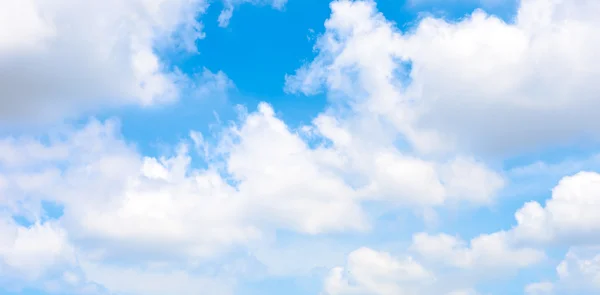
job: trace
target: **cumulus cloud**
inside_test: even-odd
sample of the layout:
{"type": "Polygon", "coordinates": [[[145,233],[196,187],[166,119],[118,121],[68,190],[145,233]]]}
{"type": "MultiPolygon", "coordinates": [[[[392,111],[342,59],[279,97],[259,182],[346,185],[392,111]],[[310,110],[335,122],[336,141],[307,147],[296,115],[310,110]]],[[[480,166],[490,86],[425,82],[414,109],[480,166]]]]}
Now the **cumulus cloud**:
{"type": "Polygon", "coordinates": [[[535,201],[526,203],[515,215],[518,223],[514,230],[516,237],[522,240],[543,243],[567,243],[571,245],[598,243],[598,218],[597,211],[600,189],[600,175],[594,172],[580,172],[575,175],[564,177],[552,191],[552,197],[543,205],[535,201]]]}
{"type": "Polygon", "coordinates": [[[366,111],[379,114],[398,129],[410,144],[422,152],[428,152],[452,149],[467,150],[486,155],[504,155],[519,152],[548,144],[564,143],[582,136],[598,137],[598,90],[595,81],[599,77],[597,52],[600,42],[596,29],[599,23],[593,16],[600,8],[598,1],[522,0],[513,24],[478,10],[462,20],[454,23],[432,17],[424,17],[412,28],[402,31],[378,12],[373,1],[335,1],[331,4],[332,14],[325,24],[326,31],[318,40],[315,47],[319,56],[287,79],[287,91],[311,94],[325,88],[330,92],[342,92],[344,99],[366,111]]]}
{"type": "Polygon", "coordinates": [[[414,235],[413,240],[412,249],[428,260],[458,268],[469,269],[489,270],[514,269],[523,268],[540,262],[545,257],[544,253],[538,250],[530,248],[521,248],[513,246],[510,241],[505,232],[497,232],[497,233],[481,235],[471,240],[468,246],[464,241],[446,234],[432,235],[421,233],[414,235]]]}
{"type": "MultiPolygon", "coordinates": [[[[467,294],[474,295],[479,294],[473,287],[476,281],[486,276],[495,278],[504,271],[522,269],[540,262],[546,256],[540,251],[529,248],[521,248],[511,245],[504,231],[474,238],[469,244],[455,237],[444,234],[432,235],[421,233],[415,235],[409,250],[418,255],[400,258],[368,248],[359,248],[348,255],[346,266],[332,268],[324,283],[323,294],[338,295],[363,294],[368,295],[417,294],[445,294],[450,295],[467,294]]],[[[546,294],[541,292],[547,289],[545,285],[538,284],[527,287],[531,294],[546,294]]]]}
{"type": "Polygon", "coordinates": [[[203,37],[202,26],[196,19],[208,7],[204,0],[184,1],[147,1],[139,0],[117,1],[73,1],[65,0],[49,2],[33,0],[20,1],[3,1],[0,8],[7,17],[0,17],[3,21],[0,46],[0,76],[3,117],[16,117],[33,111],[40,112],[44,110],[49,116],[54,112],[64,112],[66,108],[130,103],[145,105],[177,98],[177,84],[182,78],[160,59],[154,49],[156,44],[180,36],[178,43],[190,50],[195,50],[194,40],[203,37]]]}
{"type": "MultiPolygon", "coordinates": [[[[282,121],[274,117],[272,108],[262,104],[258,113],[249,114],[241,126],[226,130],[219,145],[226,153],[226,171],[218,171],[218,162],[204,170],[191,168],[191,156],[186,145],[182,144],[173,156],[160,158],[144,157],[120,138],[114,121],[101,122],[93,121],[83,129],[65,135],[67,139],[44,147],[49,150],[62,146],[66,152],[48,163],[39,162],[28,175],[40,174],[63,163],[65,168],[39,185],[15,180],[25,173],[7,166],[8,191],[23,192],[38,196],[37,199],[19,199],[19,194],[10,198],[16,205],[43,199],[59,203],[65,207],[61,222],[72,234],[71,238],[91,247],[99,247],[99,255],[111,256],[136,253],[159,259],[210,256],[230,245],[243,244],[260,236],[259,227],[276,224],[280,227],[310,233],[364,228],[366,220],[360,208],[354,200],[356,193],[334,174],[319,169],[315,151],[310,150],[298,136],[290,132],[282,121]],[[225,176],[230,175],[237,182],[234,186],[225,176]],[[256,160],[262,161],[262,165],[254,165],[256,160]]],[[[34,212],[31,216],[41,216],[41,212],[34,212]]]]}
{"type": "Polygon", "coordinates": [[[530,284],[525,287],[525,293],[529,295],[572,294],[592,294],[597,293],[600,289],[600,249],[597,244],[592,246],[574,246],[569,249],[563,259],[556,268],[557,279],[553,281],[546,281],[530,284]]]}
{"type": "Polygon", "coordinates": [[[559,278],[558,284],[567,289],[572,291],[589,292],[597,292],[600,288],[600,249],[596,246],[590,247],[574,247],[569,250],[564,259],[558,266],[556,270],[559,278]]]}
{"type": "Polygon", "coordinates": [[[435,281],[435,277],[421,265],[409,257],[405,259],[398,259],[385,252],[380,252],[367,248],[361,248],[349,254],[346,268],[339,267],[332,269],[328,277],[325,282],[325,294],[333,295],[356,294],[417,294],[418,289],[435,281]]]}
{"type": "Polygon", "coordinates": [[[17,278],[21,278],[30,281],[34,281],[44,276],[49,272],[75,263],[74,251],[68,242],[66,231],[58,226],[54,223],[49,223],[41,224],[37,223],[27,228],[18,225],[10,218],[4,216],[0,221],[0,227],[1,231],[0,240],[0,265],[2,265],[0,272],[3,276],[17,278]]]}
{"type": "Polygon", "coordinates": [[[553,294],[554,288],[554,284],[550,282],[540,282],[536,283],[532,283],[527,285],[524,290],[526,295],[548,295],[553,294]]]}
{"type": "MultiPolygon", "coordinates": [[[[201,78],[184,74],[171,64],[156,50],[160,47],[197,53],[196,40],[204,38],[203,25],[198,19],[207,9],[210,1],[200,0],[137,0],[81,1],[65,0],[55,1],[25,0],[21,1],[1,1],[0,8],[0,116],[3,122],[26,118],[53,119],[103,107],[130,105],[145,106],[171,102],[179,98],[182,93],[205,93],[209,87],[217,87],[222,83],[223,73],[210,74],[204,73],[201,78]]],[[[230,8],[240,3],[234,1],[225,1],[230,8]]],[[[278,3],[277,8],[285,3],[278,3]]]]}
{"type": "Polygon", "coordinates": [[[39,204],[42,200],[54,202],[64,207],[64,212],[59,221],[62,230],[70,233],[69,239],[82,255],[94,261],[118,261],[137,265],[191,263],[220,254],[235,246],[246,245],[261,238],[261,235],[277,228],[288,229],[310,234],[346,230],[361,230],[367,227],[366,218],[356,201],[357,193],[338,176],[320,165],[320,152],[310,149],[306,143],[280,120],[276,118],[270,106],[263,104],[256,113],[246,115],[241,124],[224,130],[219,142],[205,159],[210,165],[205,169],[191,168],[191,155],[185,143],[179,146],[173,156],[158,158],[144,157],[120,137],[115,121],[92,121],[81,130],[68,130],[45,143],[33,138],[11,138],[4,141],[3,148],[8,151],[19,149],[23,158],[8,158],[3,161],[3,208],[14,214],[19,214],[35,222],[47,215],[39,204]],[[225,159],[223,171],[212,157],[225,159]],[[256,165],[257,159],[263,165],[256,165]]]}
{"type": "MultiPolygon", "coordinates": [[[[266,242],[279,230],[311,235],[370,230],[374,216],[362,205],[376,201],[388,208],[399,206],[426,210],[453,203],[491,205],[506,183],[505,176],[484,162],[485,155],[509,153],[585,135],[597,136],[597,92],[598,64],[597,1],[523,0],[513,24],[479,11],[455,23],[431,17],[422,18],[415,27],[403,32],[378,12],[373,1],[333,1],[332,14],[325,24],[326,31],[316,42],[317,58],[286,79],[286,90],[311,94],[325,89],[332,103],[309,124],[294,129],[276,115],[272,106],[261,102],[256,112],[241,112],[239,120],[219,130],[215,138],[190,130],[190,138],[172,146],[172,155],[146,156],[120,134],[117,121],[91,121],[83,128],[70,128],[38,137],[14,136],[0,138],[0,271],[49,290],[82,290],[145,294],[194,294],[192,290],[207,289],[214,294],[231,294],[234,281],[199,272],[199,265],[222,254],[266,242]],[[63,208],[57,217],[43,207],[45,201],[63,208]],[[20,224],[12,219],[18,216],[33,225],[20,224]]],[[[192,50],[203,35],[197,16],[207,8],[206,1],[142,0],[92,2],[23,0],[0,2],[0,65],[0,101],[5,116],[28,112],[31,105],[48,112],[103,105],[135,104],[148,105],[176,99],[183,86],[199,94],[226,90],[233,85],[224,73],[206,71],[191,79],[161,60],[154,48],[160,42],[192,50]]],[[[597,243],[596,201],[600,179],[598,173],[584,172],[562,179],[546,203],[530,202],[516,213],[517,225],[511,230],[481,235],[468,242],[446,234],[415,234],[410,248],[422,262],[362,247],[349,255],[345,267],[333,268],[325,281],[324,292],[331,295],[370,294],[476,294],[471,283],[437,271],[443,266],[473,275],[482,271],[522,269],[543,260],[544,252],[523,244],[568,241],[573,244],[597,243]]],[[[562,281],[585,281],[594,288],[596,257],[570,253],[558,269],[562,281]]],[[[245,2],[282,7],[285,1],[227,1],[218,22],[225,27],[235,6],[245,2]]],[[[548,291],[548,284],[532,284],[525,291],[534,294],[548,291]]],[[[270,272],[290,273],[295,271],[280,267],[270,272]]]]}
{"type": "Polygon", "coordinates": [[[91,121],[81,129],[66,129],[42,138],[26,137],[12,137],[4,139],[0,147],[8,153],[19,150],[18,157],[0,157],[3,180],[3,209],[35,222],[53,217],[40,205],[42,201],[54,203],[65,208],[57,223],[61,231],[68,232],[69,242],[82,259],[89,260],[91,265],[113,261],[147,267],[157,264],[179,269],[177,265],[192,266],[237,248],[259,243],[279,228],[312,235],[336,232],[369,230],[370,219],[360,204],[365,201],[376,201],[402,205],[425,207],[441,205],[454,197],[478,204],[490,191],[481,189],[481,182],[471,189],[465,179],[489,179],[501,184],[500,178],[468,158],[444,163],[430,162],[402,154],[391,146],[371,151],[364,139],[337,125],[332,117],[321,117],[312,125],[292,129],[276,116],[272,108],[263,102],[256,112],[240,114],[240,121],[222,129],[215,138],[207,138],[198,132],[191,132],[191,138],[173,147],[174,154],[162,157],[149,157],[141,154],[121,137],[117,121],[91,121]],[[438,186],[432,191],[423,185],[420,178],[411,177],[411,172],[426,176],[438,186]],[[193,157],[205,164],[206,168],[195,168],[193,157]],[[192,143],[198,155],[189,150],[192,143]],[[324,142],[314,146],[311,141],[324,142]]]}

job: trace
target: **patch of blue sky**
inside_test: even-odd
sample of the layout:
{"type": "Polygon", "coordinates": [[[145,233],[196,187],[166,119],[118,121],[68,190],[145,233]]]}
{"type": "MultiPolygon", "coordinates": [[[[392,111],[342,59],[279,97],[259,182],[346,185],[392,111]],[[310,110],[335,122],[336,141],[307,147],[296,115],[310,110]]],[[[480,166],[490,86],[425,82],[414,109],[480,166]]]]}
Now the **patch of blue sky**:
{"type": "Polygon", "coordinates": [[[279,117],[292,127],[296,127],[307,124],[324,108],[326,101],[325,94],[307,97],[285,93],[283,88],[285,75],[291,74],[306,61],[311,59],[314,55],[312,48],[315,34],[323,30],[323,22],[330,13],[328,1],[309,0],[311,1],[290,1],[283,11],[250,5],[242,5],[237,9],[227,28],[218,27],[217,19],[222,7],[215,2],[202,17],[206,38],[197,41],[198,53],[169,50],[160,52],[162,57],[172,67],[177,67],[184,73],[192,77],[206,69],[215,72],[221,71],[231,79],[235,85],[235,89],[229,89],[225,95],[217,93],[201,98],[195,96],[193,92],[183,93],[179,102],[157,108],[129,108],[104,112],[100,118],[118,117],[122,123],[122,131],[125,138],[137,144],[141,151],[148,155],[159,154],[161,143],[171,144],[187,137],[190,130],[208,133],[210,124],[235,120],[237,115],[233,106],[241,105],[254,112],[259,102],[264,101],[271,104],[279,117]]]}
{"type": "MultiPolygon", "coordinates": [[[[60,218],[63,214],[63,206],[54,202],[45,201],[41,201],[41,206],[40,211],[39,222],[43,224],[44,223],[51,220],[56,220],[60,218]]],[[[35,224],[33,220],[38,219],[37,216],[24,215],[20,214],[13,214],[12,217],[13,221],[17,224],[26,227],[30,227],[35,224]]],[[[21,202],[16,206],[27,206],[25,203],[21,202]]]]}
{"type": "Polygon", "coordinates": [[[319,294],[321,288],[321,284],[318,277],[302,277],[298,278],[288,277],[281,277],[268,280],[256,281],[250,281],[243,283],[237,287],[237,294],[242,295],[254,295],[275,294],[279,294],[285,290],[285,294],[294,295],[319,294]]]}
{"type": "MultiPolygon", "coordinates": [[[[388,7],[393,7],[397,10],[400,9],[412,13],[414,18],[430,15],[443,18],[451,22],[459,21],[463,19],[474,11],[479,9],[500,18],[509,23],[513,22],[518,6],[518,1],[514,0],[449,0],[445,1],[435,0],[406,0],[402,1],[384,0],[377,1],[379,9],[389,18],[394,20],[394,14],[388,14],[388,7]]],[[[397,22],[401,24],[404,23],[410,24],[412,22],[397,22]]]]}

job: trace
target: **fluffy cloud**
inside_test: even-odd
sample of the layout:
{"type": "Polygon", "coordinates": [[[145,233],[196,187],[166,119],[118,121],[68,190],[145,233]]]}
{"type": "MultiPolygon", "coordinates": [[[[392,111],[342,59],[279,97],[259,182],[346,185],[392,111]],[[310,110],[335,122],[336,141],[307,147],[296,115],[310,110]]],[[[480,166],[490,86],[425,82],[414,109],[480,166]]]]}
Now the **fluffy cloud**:
{"type": "Polygon", "coordinates": [[[570,248],[562,261],[556,266],[556,271],[558,279],[555,281],[547,281],[529,284],[525,288],[525,294],[530,295],[570,294],[592,294],[597,293],[600,289],[600,248],[597,245],[593,246],[576,246],[570,248]]]}
{"type": "Polygon", "coordinates": [[[332,269],[325,281],[323,293],[329,295],[375,295],[412,294],[416,295],[431,294],[464,295],[476,295],[475,290],[468,288],[451,290],[457,283],[436,278],[435,274],[426,268],[410,256],[403,258],[394,257],[388,253],[378,251],[368,248],[360,248],[349,254],[345,267],[337,267],[332,269]]]}
{"type": "Polygon", "coordinates": [[[550,282],[538,282],[540,283],[536,283],[528,284],[525,288],[525,294],[528,295],[547,295],[552,294],[552,293],[554,289],[554,284],[550,282]]]}
{"type": "Polygon", "coordinates": [[[74,251],[69,244],[67,238],[65,231],[53,223],[35,224],[27,228],[18,225],[10,218],[3,217],[0,221],[0,228],[2,233],[0,236],[0,265],[2,265],[0,272],[3,276],[17,278],[22,278],[26,280],[33,281],[43,276],[54,269],[63,267],[65,265],[71,265],[75,263],[74,251]]]}
{"type": "MultiPolygon", "coordinates": [[[[53,201],[65,207],[62,222],[72,234],[71,239],[86,241],[85,245],[120,245],[121,251],[131,252],[143,243],[148,254],[135,250],[139,254],[154,255],[156,251],[195,257],[211,256],[228,245],[244,244],[261,236],[259,228],[268,228],[272,225],[311,234],[335,231],[368,229],[369,223],[359,204],[364,200],[411,203],[427,206],[442,204],[450,191],[460,197],[466,178],[487,174],[478,170],[478,164],[465,160],[440,165],[405,156],[392,149],[372,153],[373,157],[359,157],[360,138],[355,138],[357,146],[342,145],[309,147],[302,134],[292,130],[276,117],[270,106],[261,103],[257,112],[244,115],[241,124],[223,130],[216,145],[208,144],[198,133],[192,133],[196,146],[206,152],[204,160],[209,166],[205,169],[191,168],[192,160],[186,143],[179,146],[173,156],[161,158],[143,157],[120,137],[114,120],[103,123],[93,121],[83,129],[68,131],[45,144],[32,138],[7,138],[1,146],[8,156],[2,159],[7,194],[11,194],[5,204],[15,212],[34,220],[44,214],[38,204],[40,200],[53,201]],[[437,186],[432,194],[421,184],[419,175],[427,176],[437,186]],[[23,157],[12,157],[10,151],[17,151],[23,157]],[[421,171],[406,180],[401,176],[421,171]],[[379,193],[383,198],[372,198],[379,193]],[[342,169],[353,166],[360,169],[342,169]]],[[[317,130],[327,130],[322,122],[314,126],[317,130]]],[[[475,193],[489,193],[476,188],[475,193]]],[[[110,257],[113,253],[101,253],[110,257]]]]}
{"type": "Polygon", "coordinates": [[[336,1],[331,4],[332,14],[326,25],[326,31],[317,42],[318,57],[287,79],[287,90],[310,94],[320,90],[323,85],[331,92],[340,92],[355,105],[366,111],[379,114],[398,129],[412,146],[423,152],[442,151],[455,148],[487,155],[513,153],[547,144],[563,143],[587,135],[598,138],[598,90],[595,82],[600,75],[596,52],[600,46],[600,39],[595,32],[599,22],[593,16],[600,8],[597,1],[522,0],[513,24],[479,10],[455,24],[432,17],[422,18],[415,27],[403,32],[377,11],[373,1],[336,1]]]}
{"type": "Polygon", "coordinates": [[[346,162],[342,170],[357,175],[366,175],[363,181],[368,184],[364,193],[372,198],[385,198],[401,203],[439,204],[465,200],[480,204],[491,203],[496,193],[505,185],[502,176],[492,171],[475,158],[456,153],[450,153],[440,157],[419,157],[423,154],[441,148],[451,152],[453,143],[428,130],[417,128],[414,121],[417,114],[403,84],[403,64],[397,64],[397,52],[401,36],[383,16],[375,11],[374,3],[370,1],[336,1],[331,4],[332,16],[325,22],[326,32],[317,42],[318,55],[313,62],[298,70],[296,75],[286,77],[286,89],[310,94],[315,92],[325,85],[332,102],[332,106],[315,120],[316,131],[330,140],[333,147],[342,153],[346,162]]]}
{"type": "Polygon", "coordinates": [[[572,291],[578,291],[597,292],[600,288],[600,252],[598,247],[575,247],[570,249],[565,258],[557,267],[557,272],[559,279],[559,285],[572,291]]]}
{"type": "Polygon", "coordinates": [[[405,259],[399,259],[392,257],[389,253],[378,252],[368,248],[362,248],[349,254],[346,269],[339,267],[332,269],[325,283],[325,293],[332,295],[359,294],[417,294],[417,290],[435,281],[435,277],[421,265],[409,257],[405,259]]]}
{"type": "Polygon", "coordinates": [[[518,224],[514,230],[516,237],[522,240],[544,243],[554,242],[567,243],[574,245],[581,244],[598,243],[598,218],[597,211],[600,194],[600,175],[594,172],[581,172],[571,176],[564,177],[552,191],[552,197],[543,205],[537,202],[528,202],[515,214],[518,224]]]}
{"type": "MultiPolygon", "coordinates": [[[[222,73],[197,77],[185,75],[171,65],[157,52],[156,47],[196,52],[196,40],[204,38],[203,25],[198,19],[207,9],[209,2],[204,0],[134,0],[84,1],[63,0],[55,1],[26,0],[22,1],[1,1],[0,10],[0,117],[3,121],[29,118],[52,119],[100,107],[134,104],[143,106],[174,101],[183,93],[202,93],[210,87],[217,86],[222,80],[222,73]]],[[[239,2],[225,1],[231,8],[239,2]]]]}
{"type": "Polygon", "coordinates": [[[387,130],[385,125],[380,124],[377,119],[366,117],[359,113],[354,113],[346,117],[338,118],[325,114],[318,117],[310,128],[314,134],[319,135],[332,145],[327,149],[322,149],[324,158],[328,159],[328,164],[335,168],[358,188],[362,199],[383,200],[402,205],[432,206],[464,201],[480,205],[490,203],[505,183],[501,175],[491,170],[482,163],[471,158],[458,156],[443,160],[436,161],[418,157],[397,147],[393,142],[397,132],[387,130]]]}
{"type": "MultiPolygon", "coordinates": [[[[243,244],[260,236],[259,228],[268,227],[272,224],[306,233],[364,228],[366,220],[358,204],[354,201],[356,193],[337,176],[319,168],[317,152],[310,150],[298,136],[290,132],[267,105],[261,105],[259,112],[248,115],[241,126],[226,130],[218,147],[225,155],[226,171],[219,171],[217,162],[205,169],[191,168],[191,156],[185,145],[181,145],[174,156],[161,158],[143,157],[120,138],[114,122],[92,122],[83,129],[66,135],[67,139],[44,146],[39,143],[31,145],[57,157],[32,168],[5,166],[8,186],[5,191],[16,193],[9,200],[14,204],[13,208],[23,211],[36,206],[24,206],[28,201],[34,203],[42,199],[59,203],[65,207],[61,222],[72,234],[71,238],[96,249],[107,258],[125,253],[135,253],[159,259],[209,256],[230,245],[243,244]],[[43,179],[37,182],[17,181],[26,175],[43,179]],[[45,173],[62,163],[66,166],[58,173],[45,173]],[[237,183],[234,187],[224,175],[230,175],[237,183]],[[62,153],[52,154],[51,150],[61,150],[62,153]],[[257,159],[263,164],[255,165],[257,159]]],[[[31,217],[41,216],[42,212],[31,212],[31,217]]],[[[19,139],[12,139],[12,145],[19,145],[19,139]]],[[[23,146],[31,142],[27,139],[22,139],[23,146]]],[[[138,259],[130,254],[129,259],[138,259]]]]}
{"type": "MultiPolygon", "coordinates": [[[[312,125],[293,130],[277,117],[270,105],[260,104],[257,111],[249,114],[242,113],[240,122],[223,129],[214,140],[192,131],[190,140],[174,147],[174,155],[159,158],[140,155],[134,147],[121,138],[116,121],[92,121],[81,129],[68,129],[46,136],[46,140],[30,137],[13,137],[2,139],[0,148],[7,152],[0,159],[3,178],[3,209],[34,222],[56,217],[46,212],[41,202],[51,202],[63,207],[63,214],[56,222],[61,232],[69,232],[66,246],[75,248],[79,259],[102,268],[98,261],[132,264],[145,268],[158,264],[181,270],[177,264],[191,267],[236,248],[260,243],[275,230],[282,229],[309,234],[367,230],[370,226],[369,218],[361,207],[362,202],[368,200],[422,207],[441,205],[453,196],[478,203],[490,193],[485,182],[491,178],[492,188],[502,183],[500,178],[470,159],[459,159],[446,163],[435,163],[404,155],[392,146],[362,154],[372,148],[363,139],[336,125],[331,117],[321,117],[312,125]],[[465,180],[473,177],[484,181],[471,188],[465,180]],[[422,185],[421,178],[436,184],[433,191],[422,185]],[[191,142],[199,154],[189,152],[191,142]],[[428,178],[410,177],[412,172],[428,178]],[[194,168],[201,163],[206,168],[194,168]],[[315,146],[308,143],[323,141],[315,146]]],[[[84,272],[86,280],[103,284],[105,277],[100,281],[84,272]]],[[[145,270],[138,275],[152,275],[145,270]]],[[[119,290],[126,287],[115,283],[119,290]]]]}
{"type": "Polygon", "coordinates": [[[33,111],[40,112],[46,108],[44,115],[51,115],[55,112],[65,113],[65,108],[131,103],[144,105],[176,99],[178,90],[177,83],[183,82],[184,77],[166,67],[153,48],[158,43],[177,36],[180,44],[188,49],[195,50],[194,40],[203,37],[202,26],[195,18],[204,12],[208,4],[201,0],[187,1],[173,0],[147,1],[143,0],[82,2],[66,0],[48,2],[35,0],[21,1],[3,1],[0,7],[3,14],[0,48],[0,82],[3,116],[15,117],[33,111]]]}
{"type": "MultiPolygon", "coordinates": [[[[373,1],[334,1],[325,32],[317,42],[318,57],[287,79],[287,90],[311,94],[326,88],[331,104],[308,125],[291,129],[267,103],[261,103],[256,112],[246,113],[212,139],[192,130],[190,138],[172,147],[174,153],[159,157],[145,156],[120,135],[116,121],[92,121],[83,128],[72,128],[38,137],[19,136],[0,138],[0,272],[49,290],[85,290],[102,293],[102,286],[116,293],[162,294],[169,291],[188,295],[201,288],[216,294],[230,294],[235,281],[200,272],[201,265],[228,252],[266,243],[279,230],[311,235],[369,230],[375,217],[363,204],[377,201],[387,207],[404,206],[426,210],[453,203],[490,205],[507,182],[503,174],[490,168],[482,159],[490,153],[509,153],[584,135],[596,136],[598,60],[595,53],[600,46],[595,15],[600,7],[596,1],[523,0],[514,24],[478,11],[456,24],[428,16],[404,33],[377,11],[373,1]],[[48,213],[43,204],[51,203],[64,209],[61,214],[48,213]],[[24,218],[31,226],[16,223],[15,217],[24,218]]],[[[69,0],[48,3],[30,0],[0,2],[0,59],[0,96],[6,115],[28,112],[31,103],[49,113],[75,108],[128,103],[147,105],[175,99],[183,87],[192,87],[200,96],[215,89],[224,92],[232,84],[223,73],[205,72],[192,81],[160,59],[154,48],[159,42],[195,50],[194,42],[203,36],[197,17],[207,8],[205,1],[93,1],[86,5],[69,0]]],[[[600,176],[589,171],[562,179],[545,205],[532,201],[516,213],[517,226],[511,230],[481,235],[467,243],[451,235],[415,234],[411,249],[424,259],[420,262],[365,248],[352,251],[344,268],[333,268],[325,282],[325,294],[475,294],[472,283],[438,271],[441,266],[469,274],[530,267],[544,258],[543,252],[522,244],[570,241],[574,244],[598,243],[595,208],[600,176]]],[[[561,281],[585,281],[594,288],[597,257],[569,254],[558,270],[561,281]]],[[[225,26],[235,5],[245,2],[281,7],[285,1],[231,1],[227,1],[219,20],[225,26]]],[[[530,293],[548,291],[548,284],[533,284],[525,290],[530,293]]],[[[280,267],[269,272],[289,273],[295,271],[280,267]]]]}
{"type": "Polygon", "coordinates": [[[470,246],[467,246],[465,242],[455,237],[446,234],[432,235],[422,233],[416,234],[413,238],[413,242],[412,249],[428,260],[454,267],[466,269],[493,270],[517,268],[523,268],[539,262],[545,257],[543,252],[529,248],[519,248],[511,245],[506,233],[504,232],[499,232],[491,234],[479,236],[470,241],[470,246]]]}
{"type": "MultiPolygon", "coordinates": [[[[4,148],[10,150],[23,145],[22,151],[43,154],[38,162],[24,154],[23,160],[15,159],[2,166],[5,183],[3,208],[14,214],[20,214],[36,222],[47,214],[39,205],[40,200],[52,201],[64,207],[64,213],[57,222],[61,233],[69,232],[69,239],[82,259],[90,260],[90,265],[110,261],[147,267],[157,264],[173,267],[179,264],[193,266],[200,260],[215,256],[232,247],[251,243],[272,229],[281,228],[310,233],[363,228],[365,220],[359,207],[353,200],[353,191],[334,175],[320,172],[315,166],[314,154],[298,136],[291,133],[281,121],[275,118],[269,106],[262,105],[259,112],[249,115],[241,126],[227,130],[219,147],[226,149],[227,171],[218,171],[217,166],[204,169],[191,168],[191,155],[183,144],[174,156],[161,158],[142,157],[118,136],[116,124],[111,121],[104,123],[93,121],[83,129],[70,131],[45,144],[29,139],[14,138],[5,142],[4,148]],[[256,159],[264,159],[264,166],[249,165],[256,159]],[[234,176],[238,185],[234,186],[223,175],[234,176]],[[56,167],[64,167],[57,173],[48,173],[56,167]],[[25,178],[39,181],[18,181],[25,178]],[[267,148],[275,142],[276,149],[267,148]],[[226,143],[237,141],[230,147],[226,143]]],[[[54,248],[44,247],[22,255],[8,248],[3,252],[9,264],[25,268],[37,266],[36,274],[50,268],[56,254],[54,248]],[[43,263],[30,264],[26,257],[38,257],[43,263]]],[[[30,229],[12,224],[14,230],[25,233],[25,238],[8,238],[19,241],[19,251],[27,250],[25,242],[29,241],[35,245],[64,241],[34,227],[30,229]],[[44,243],[33,243],[35,238],[44,239],[44,243]]],[[[135,291],[126,286],[103,275],[109,271],[87,277],[117,291],[135,291]]],[[[195,284],[194,279],[179,276],[167,281],[179,285],[195,284]]],[[[137,272],[139,276],[153,276],[151,272],[137,272]]],[[[50,231],[49,222],[39,228],[50,231]]],[[[121,270],[133,276],[134,270],[121,270]]],[[[7,247],[15,243],[6,240],[7,247]]],[[[102,265],[91,270],[105,269],[102,265]]]]}
{"type": "MultiPolygon", "coordinates": [[[[450,295],[467,294],[479,294],[471,287],[477,279],[481,279],[485,276],[497,276],[499,272],[524,268],[540,262],[546,256],[540,251],[529,248],[520,248],[511,245],[505,232],[501,232],[477,237],[470,242],[470,246],[457,238],[444,234],[434,236],[423,233],[416,234],[413,239],[413,243],[409,250],[415,253],[422,258],[422,262],[411,256],[404,258],[393,257],[389,253],[376,251],[369,248],[361,248],[350,253],[345,267],[336,267],[331,270],[324,283],[324,293],[332,295],[347,295],[354,294],[359,295],[426,294],[446,294],[450,295]]],[[[540,294],[548,287],[540,285],[532,285],[527,288],[531,294],[540,294]]]]}

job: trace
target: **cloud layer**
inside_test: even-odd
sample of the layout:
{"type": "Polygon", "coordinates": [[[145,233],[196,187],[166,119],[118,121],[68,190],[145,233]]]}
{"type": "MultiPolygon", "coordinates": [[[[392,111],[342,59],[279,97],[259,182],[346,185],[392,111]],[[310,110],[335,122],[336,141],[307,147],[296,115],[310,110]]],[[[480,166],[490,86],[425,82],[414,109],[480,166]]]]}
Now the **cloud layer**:
{"type": "MultiPolygon", "coordinates": [[[[411,27],[401,29],[378,10],[374,1],[332,1],[331,14],[315,44],[316,57],[285,78],[287,93],[310,95],[324,91],[330,103],[305,125],[287,122],[268,101],[238,109],[238,119],[214,125],[210,133],[189,129],[189,136],[169,144],[165,152],[153,156],[123,135],[119,119],[83,119],[86,124],[51,126],[37,134],[2,135],[0,143],[0,287],[10,289],[32,288],[56,293],[115,294],[237,294],[242,280],[267,275],[319,274],[322,295],[479,294],[481,285],[554,263],[548,249],[565,249],[552,277],[534,277],[521,289],[525,295],[599,291],[598,270],[600,174],[592,171],[562,173],[558,163],[555,173],[561,176],[545,202],[528,195],[510,214],[512,223],[472,235],[455,233],[442,223],[441,230],[415,227],[396,234],[413,237],[390,246],[378,243],[375,234],[387,215],[426,211],[431,219],[447,217],[451,209],[463,218],[506,202],[505,189],[521,190],[512,177],[538,177],[540,165],[503,169],[508,158],[549,146],[577,144],[581,138],[594,145],[598,138],[598,92],[600,36],[596,33],[600,4],[596,1],[522,0],[511,23],[478,9],[455,23],[431,16],[422,17],[411,27]],[[346,261],[306,258],[302,267],[283,267],[279,257],[312,250],[336,252],[346,261]],[[307,242],[281,249],[287,235],[307,242]],[[341,241],[328,248],[312,241],[325,237],[341,241]],[[351,236],[366,243],[347,252],[351,236]]],[[[210,4],[202,0],[53,1],[0,1],[0,119],[10,122],[47,116],[59,120],[104,107],[173,103],[185,95],[228,94],[234,83],[222,72],[183,73],[162,54],[161,49],[196,51],[196,40],[204,38],[200,19],[210,4]]],[[[217,22],[226,27],[236,6],[245,3],[283,8],[286,1],[227,0],[217,22]]]]}

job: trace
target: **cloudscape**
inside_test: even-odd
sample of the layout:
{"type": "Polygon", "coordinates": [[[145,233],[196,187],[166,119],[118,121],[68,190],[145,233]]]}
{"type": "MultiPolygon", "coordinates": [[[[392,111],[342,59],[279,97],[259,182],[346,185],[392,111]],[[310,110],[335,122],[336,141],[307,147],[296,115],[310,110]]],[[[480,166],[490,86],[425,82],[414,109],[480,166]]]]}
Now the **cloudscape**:
{"type": "Polygon", "coordinates": [[[454,295],[600,295],[600,53],[600,0],[105,0],[0,0],[0,295],[454,295]]]}

